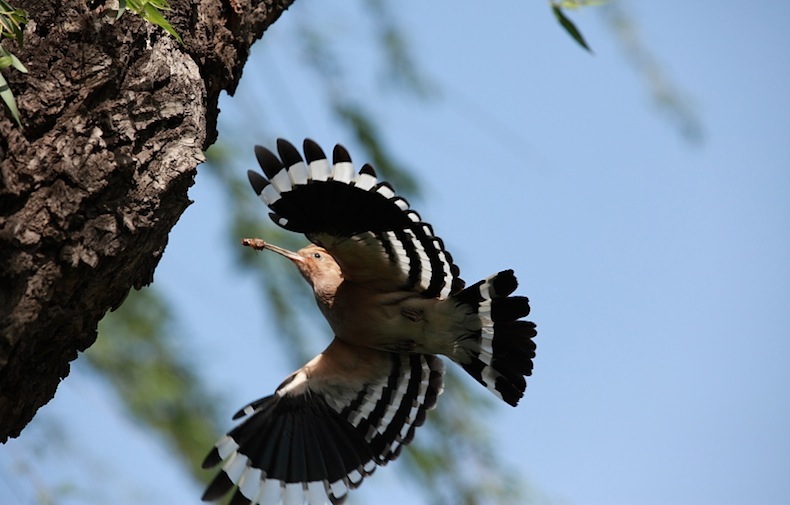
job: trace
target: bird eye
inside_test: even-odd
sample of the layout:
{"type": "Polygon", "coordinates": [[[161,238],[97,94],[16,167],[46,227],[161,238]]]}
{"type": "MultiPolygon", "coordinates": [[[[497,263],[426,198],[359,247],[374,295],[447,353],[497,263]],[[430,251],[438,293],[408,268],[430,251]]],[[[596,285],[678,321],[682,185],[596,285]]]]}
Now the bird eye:
{"type": "Polygon", "coordinates": [[[321,258],[321,254],[317,252],[316,251],[313,255],[315,259],[319,259],[321,258]]]}

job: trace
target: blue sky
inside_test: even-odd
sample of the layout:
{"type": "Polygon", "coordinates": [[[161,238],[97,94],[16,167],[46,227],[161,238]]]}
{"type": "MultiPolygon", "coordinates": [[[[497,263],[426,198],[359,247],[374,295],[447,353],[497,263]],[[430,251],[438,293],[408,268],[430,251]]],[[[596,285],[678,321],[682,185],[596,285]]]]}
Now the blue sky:
{"type": "MultiPolygon", "coordinates": [[[[701,119],[705,136],[700,144],[687,143],[652,101],[643,77],[631,68],[603,18],[592,9],[572,15],[596,53],[592,56],[581,50],[557,27],[545,2],[505,2],[486,12],[473,2],[400,2],[396,13],[410,39],[417,62],[439,88],[439,99],[427,103],[380,90],[382,82],[361,69],[376,68],[375,52],[363,44],[369,30],[352,5],[301,0],[256,45],[235,98],[223,98],[219,129],[249,139],[250,151],[239,154],[238,170],[255,167],[252,146],[282,136],[296,143],[309,136],[325,146],[344,143],[357,163],[366,161],[348,135],[323,111],[313,76],[299,67],[292,37],[306,10],[319,10],[347,48],[348,66],[360,74],[359,98],[366,101],[387,142],[423,186],[423,198],[413,205],[444,240],[468,282],[513,267],[521,280],[520,292],[530,297],[539,332],[537,365],[524,399],[517,409],[498,404],[487,419],[499,453],[544,503],[584,505],[775,505],[787,503],[790,492],[790,173],[790,5],[784,2],[624,2],[638,26],[639,34],[701,119]]],[[[171,296],[192,340],[188,352],[199,360],[230,414],[248,401],[270,392],[291,369],[270,339],[257,338],[270,319],[252,284],[235,270],[224,230],[228,210],[211,176],[199,169],[191,206],[176,227],[156,275],[156,284],[171,296]]],[[[200,493],[175,466],[164,449],[131,424],[105,389],[84,372],[70,375],[30,428],[40,441],[13,440],[0,455],[2,468],[48,444],[65,457],[77,447],[91,447],[97,476],[90,479],[53,461],[31,472],[46,483],[79,482],[59,503],[102,502],[105,497],[128,503],[196,503],[200,493]],[[70,437],[47,435],[57,417],[70,437]]],[[[417,503],[418,494],[398,483],[398,472],[379,471],[360,490],[358,503],[417,503]]],[[[0,478],[0,503],[15,503],[28,493],[0,478]]]]}

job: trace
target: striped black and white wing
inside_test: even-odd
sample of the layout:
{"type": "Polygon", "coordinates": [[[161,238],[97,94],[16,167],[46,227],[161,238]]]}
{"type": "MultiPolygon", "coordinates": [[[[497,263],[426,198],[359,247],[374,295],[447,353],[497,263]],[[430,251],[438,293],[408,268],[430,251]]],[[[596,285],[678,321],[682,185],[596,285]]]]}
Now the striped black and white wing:
{"type": "Polygon", "coordinates": [[[304,141],[305,160],[293,145],[279,138],[277,145],[279,156],[260,146],[256,147],[256,155],[266,177],[252,171],[248,173],[253,188],[272,211],[271,218],[283,228],[305,234],[312,242],[325,248],[339,264],[346,280],[367,285],[375,289],[415,291],[428,298],[444,298],[464,288],[459,273],[441,239],[435,236],[430,225],[422,221],[418,213],[410,209],[407,201],[397,195],[389,184],[378,180],[374,169],[366,164],[356,173],[348,152],[340,145],[335,146],[331,165],[320,147],[309,139],[304,141]]]}
{"type": "Polygon", "coordinates": [[[396,458],[404,445],[411,441],[416,427],[424,422],[426,411],[434,406],[443,386],[443,365],[440,359],[432,355],[397,354],[354,346],[336,339],[324,352],[284,381],[274,394],[245,406],[233,419],[245,417],[243,422],[219,440],[203,464],[204,469],[220,465],[222,469],[204,493],[203,500],[214,500],[236,488],[232,504],[289,505],[316,505],[343,503],[350,489],[355,488],[380,465],[396,458]]]}

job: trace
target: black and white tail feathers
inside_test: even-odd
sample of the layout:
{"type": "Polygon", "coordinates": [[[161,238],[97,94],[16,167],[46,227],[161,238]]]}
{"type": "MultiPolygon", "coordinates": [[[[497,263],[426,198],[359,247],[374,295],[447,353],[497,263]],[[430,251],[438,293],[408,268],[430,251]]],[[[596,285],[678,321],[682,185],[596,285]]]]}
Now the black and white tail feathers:
{"type": "Polygon", "coordinates": [[[456,350],[450,357],[457,362],[476,380],[508,404],[515,406],[523,395],[526,388],[525,376],[531,375],[536,346],[532,339],[536,336],[536,328],[533,322],[518,320],[530,313],[529,300],[523,296],[510,296],[518,286],[513,270],[506,270],[469,286],[451,297],[460,307],[462,311],[472,311],[479,319],[480,328],[471,331],[467,328],[456,340],[456,350]]]}

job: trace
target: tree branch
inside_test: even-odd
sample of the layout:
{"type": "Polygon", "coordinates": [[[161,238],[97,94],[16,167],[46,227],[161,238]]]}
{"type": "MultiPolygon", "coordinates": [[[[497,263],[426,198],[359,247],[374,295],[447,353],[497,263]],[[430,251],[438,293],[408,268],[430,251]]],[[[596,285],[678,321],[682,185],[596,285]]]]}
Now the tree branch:
{"type": "Polygon", "coordinates": [[[25,32],[25,46],[15,52],[30,72],[8,77],[21,111],[23,128],[18,128],[7,114],[0,118],[0,413],[0,443],[19,434],[37,410],[53,397],[59,381],[69,374],[69,363],[94,342],[98,322],[108,309],[118,307],[130,290],[150,283],[171,229],[190,202],[186,195],[204,151],[216,138],[217,105],[220,91],[234,92],[252,44],[294,0],[235,0],[171,1],[169,20],[184,40],[185,46],[136,16],[126,15],[116,21],[106,15],[104,1],[88,3],[84,0],[27,0],[24,6],[31,18],[25,32]]]}

